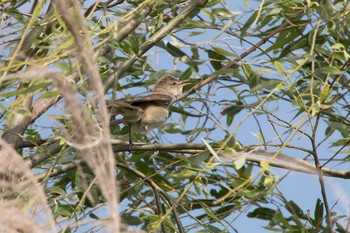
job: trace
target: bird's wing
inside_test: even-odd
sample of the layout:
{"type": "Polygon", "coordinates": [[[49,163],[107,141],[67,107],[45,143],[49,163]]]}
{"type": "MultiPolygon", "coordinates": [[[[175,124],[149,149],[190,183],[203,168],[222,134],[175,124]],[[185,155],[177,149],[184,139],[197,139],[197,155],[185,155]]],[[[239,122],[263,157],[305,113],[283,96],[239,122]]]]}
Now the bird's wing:
{"type": "Polygon", "coordinates": [[[160,106],[169,107],[172,102],[172,98],[170,96],[158,94],[151,94],[146,96],[128,99],[122,99],[111,102],[109,102],[110,113],[112,116],[120,114],[124,116],[124,119],[127,119],[128,122],[136,122],[140,120],[143,114],[143,108],[144,106],[153,105],[160,106]]]}
{"type": "Polygon", "coordinates": [[[123,101],[118,101],[112,104],[114,105],[110,107],[110,113],[112,116],[120,114],[123,115],[125,120],[130,123],[133,122],[138,122],[141,118],[143,114],[143,110],[141,107],[135,106],[123,101]]]}
{"type": "Polygon", "coordinates": [[[151,94],[149,95],[128,100],[127,101],[127,102],[134,106],[140,106],[149,105],[166,106],[168,107],[171,103],[173,99],[169,96],[168,95],[156,94],[151,94]]]}

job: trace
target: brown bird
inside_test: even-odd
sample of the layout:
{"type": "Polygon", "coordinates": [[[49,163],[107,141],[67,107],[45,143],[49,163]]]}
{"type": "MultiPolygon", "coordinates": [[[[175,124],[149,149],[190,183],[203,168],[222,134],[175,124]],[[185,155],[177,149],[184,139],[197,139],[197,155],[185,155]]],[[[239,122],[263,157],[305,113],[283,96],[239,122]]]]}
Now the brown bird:
{"type": "Polygon", "coordinates": [[[181,81],[171,75],[166,74],[157,81],[153,89],[152,94],[142,97],[114,101],[111,110],[111,114],[112,116],[120,114],[123,115],[122,122],[129,126],[129,144],[132,145],[131,132],[145,132],[149,133],[149,131],[162,125],[167,119],[169,115],[169,110],[172,103],[175,102],[182,93],[182,88],[190,83],[185,81],[181,81]]]}

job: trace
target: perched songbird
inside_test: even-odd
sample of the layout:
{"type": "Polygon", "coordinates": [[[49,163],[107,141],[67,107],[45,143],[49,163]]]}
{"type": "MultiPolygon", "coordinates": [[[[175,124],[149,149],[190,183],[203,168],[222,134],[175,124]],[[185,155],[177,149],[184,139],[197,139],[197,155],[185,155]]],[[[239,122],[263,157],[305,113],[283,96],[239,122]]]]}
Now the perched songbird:
{"type": "Polygon", "coordinates": [[[171,75],[166,74],[157,81],[153,89],[152,94],[142,97],[114,101],[110,111],[112,116],[119,114],[123,115],[122,122],[129,126],[129,144],[132,145],[131,136],[131,132],[149,132],[149,130],[159,127],[167,120],[171,104],[177,100],[182,93],[182,88],[190,83],[185,81],[181,81],[171,75]]]}

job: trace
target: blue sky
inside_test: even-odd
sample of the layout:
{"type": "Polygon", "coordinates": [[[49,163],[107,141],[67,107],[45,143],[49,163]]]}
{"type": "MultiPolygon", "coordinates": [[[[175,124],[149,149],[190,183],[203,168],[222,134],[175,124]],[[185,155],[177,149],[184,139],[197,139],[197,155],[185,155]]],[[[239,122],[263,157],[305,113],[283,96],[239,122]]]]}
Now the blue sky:
{"type": "MultiPolygon", "coordinates": [[[[309,210],[313,213],[317,198],[322,199],[318,177],[314,175],[308,175],[295,172],[291,172],[278,186],[288,200],[292,200],[301,206],[304,212],[309,210]]],[[[336,204],[333,210],[339,215],[343,214],[349,216],[350,192],[350,186],[347,180],[336,178],[326,178],[326,190],[328,195],[330,207],[336,204]]],[[[234,48],[235,53],[240,54],[251,46],[244,43],[241,45],[238,38],[222,35],[217,38],[219,31],[209,31],[200,37],[195,37],[195,43],[201,43],[209,48],[211,43],[221,46],[225,49],[234,48]]],[[[156,46],[146,54],[154,53],[149,57],[155,70],[167,70],[170,72],[174,70],[183,71],[189,67],[180,61],[174,64],[173,58],[156,46]]],[[[237,132],[238,139],[245,145],[261,142],[255,135],[259,133],[257,129],[257,124],[252,117],[242,124],[237,132]]],[[[233,222],[234,227],[240,232],[271,232],[262,229],[268,222],[247,218],[245,212],[233,222]]],[[[286,104],[274,106],[272,101],[267,107],[273,109],[278,107],[277,115],[284,119],[296,123],[300,118],[292,120],[296,112],[293,106],[286,104]]],[[[219,85],[214,85],[209,91],[212,93],[212,100],[219,100],[225,98],[237,98],[225,89],[218,89],[219,85]]],[[[166,134],[161,136],[164,142],[181,143],[186,142],[184,136],[173,134],[166,134]]],[[[237,13],[247,10],[247,6],[244,5],[243,1],[227,1],[230,9],[237,13]]],[[[197,74],[193,75],[192,79],[197,79],[214,72],[209,66],[203,64],[197,74]]],[[[265,137],[273,140],[276,136],[262,116],[260,119],[264,126],[265,137]]],[[[236,116],[232,125],[228,127],[228,131],[232,131],[248,112],[243,111],[236,116]]],[[[296,145],[309,147],[309,142],[303,136],[296,137],[291,141],[296,145]]],[[[210,133],[210,139],[215,140],[222,140],[225,135],[222,130],[218,129],[210,133]]],[[[259,64],[259,60],[253,57],[260,52],[256,52],[244,60],[253,66],[259,64]]],[[[324,154],[321,157],[328,158],[335,152],[329,149],[327,144],[320,148],[324,154]]],[[[340,170],[349,170],[349,165],[345,163],[341,164],[334,163],[328,165],[340,170]]],[[[295,153],[295,151],[287,149],[283,152],[296,158],[302,158],[306,154],[295,153]]],[[[212,111],[219,113],[224,108],[214,103],[209,103],[212,111]]],[[[53,123],[49,117],[45,117],[38,124],[51,126],[53,123]]],[[[167,122],[173,122],[178,123],[180,118],[179,114],[174,113],[167,122]]],[[[288,171],[281,169],[273,168],[272,170],[281,177],[288,171]]],[[[256,9],[260,3],[256,1],[248,1],[250,5],[248,8],[256,9]]],[[[321,132],[326,127],[326,123],[321,123],[319,141],[324,137],[321,132]]],[[[184,126],[189,129],[193,126],[194,120],[190,119],[184,126]]],[[[283,78],[276,72],[268,75],[272,78],[279,79],[283,78]]],[[[129,94],[138,94],[145,90],[138,88],[129,94]]],[[[168,37],[164,39],[175,43],[174,38],[168,37]]],[[[225,127],[226,125],[224,116],[220,120],[225,127]]],[[[189,53],[190,49],[183,47],[182,50],[189,53]]],[[[197,108],[201,107],[199,103],[193,103],[197,108]]],[[[245,16],[239,21],[243,21],[249,16],[245,16]]],[[[201,91],[205,92],[209,90],[205,87],[201,91]]],[[[189,97],[198,97],[195,93],[189,97]]],[[[206,133],[202,133],[202,137],[207,137],[206,133]]],[[[201,143],[200,136],[196,142],[201,143]]],[[[208,126],[215,125],[211,121],[208,126]]],[[[249,42],[257,42],[253,40],[249,42]]]]}

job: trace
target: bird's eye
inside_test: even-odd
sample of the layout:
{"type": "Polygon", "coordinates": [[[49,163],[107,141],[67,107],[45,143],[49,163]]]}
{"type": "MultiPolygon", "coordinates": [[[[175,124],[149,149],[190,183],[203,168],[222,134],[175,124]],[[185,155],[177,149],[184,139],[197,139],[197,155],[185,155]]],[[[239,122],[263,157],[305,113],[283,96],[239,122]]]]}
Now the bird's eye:
{"type": "Polygon", "coordinates": [[[174,85],[176,85],[176,82],[171,83],[174,85]]]}

